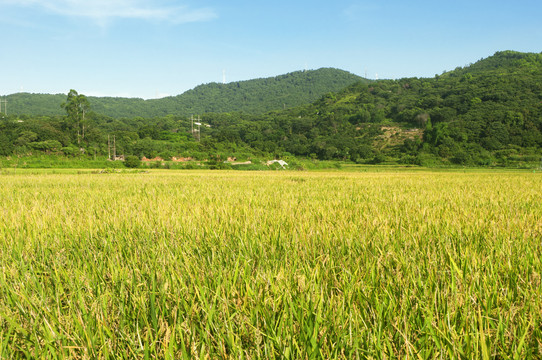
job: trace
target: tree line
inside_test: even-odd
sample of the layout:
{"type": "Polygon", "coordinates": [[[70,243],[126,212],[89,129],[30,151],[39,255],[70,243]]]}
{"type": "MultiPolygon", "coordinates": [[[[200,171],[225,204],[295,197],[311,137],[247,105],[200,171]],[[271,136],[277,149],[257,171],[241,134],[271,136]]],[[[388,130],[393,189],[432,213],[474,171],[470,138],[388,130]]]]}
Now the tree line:
{"type": "Polygon", "coordinates": [[[506,51],[468,66],[444,73],[428,79],[412,78],[355,83],[338,92],[329,92],[311,104],[257,114],[240,111],[202,113],[199,138],[194,135],[189,116],[177,115],[114,118],[90,110],[87,98],[71,91],[64,105],[65,115],[45,116],[5,116],[0,123],[0,155],[52,153],[68,156],[103,156],[107,154],[107,138],[114,136],[118,153],[151,158],[158,156],[167,159],[176,156],[204,159],[217,154],[247,158],[293,156],[324,160],[341,160],[362,163],[392,163],[430,165],[506,166],[532,165],[539,162],[542,144],[542,55],[506,51]]]}
{"type": "MultiPolygon", "coordinates": [[[[240,111],[253,114],[259,114],[278,109],[291,108],[313,102],[325,93],[339,91],[351,84],[362,79],[358,76],[342,70],[329,68],[323,68],[318,70],[300,71],[274,77],[234,82],[226,84],[211,83],[198,86],[179,95],[156,99],[145,100],[137,98],[101,97],[88,97],[89,104],[96,113],[115,118],[126,118],[139,117],[150,118],[161,117],[169,115],[186,116],[211,112],[223,112],[240,111]]],[[[58,105],[65,100],[66,95],[59,94],[55,95],[19,93],[8,96],[10,107],[10,113],[21,115],[47,116],[63,115],[63,111],[58,105]]]]}

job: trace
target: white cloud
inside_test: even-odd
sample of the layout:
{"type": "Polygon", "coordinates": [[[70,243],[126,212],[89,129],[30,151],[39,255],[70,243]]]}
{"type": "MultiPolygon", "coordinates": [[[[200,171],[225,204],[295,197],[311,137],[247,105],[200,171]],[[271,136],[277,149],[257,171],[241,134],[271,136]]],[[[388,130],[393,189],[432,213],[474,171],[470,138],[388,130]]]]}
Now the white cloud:
{"type": "Polygon", "coordinates": [[[181,5],[173,6],[157,5],[158,1],[144,0],[0,0],[0,5],[11,5],[41,8],[56,14],[69,17],[76,17],[89,18],[101,24],[105,23],[116,18],[135,19],[139,19],[153,21],[165,21],[173,23],[183,23],[205,21],[213,19],[217,17],[216,12],[210,8],[202,8],[194,9],[181,5]]]}

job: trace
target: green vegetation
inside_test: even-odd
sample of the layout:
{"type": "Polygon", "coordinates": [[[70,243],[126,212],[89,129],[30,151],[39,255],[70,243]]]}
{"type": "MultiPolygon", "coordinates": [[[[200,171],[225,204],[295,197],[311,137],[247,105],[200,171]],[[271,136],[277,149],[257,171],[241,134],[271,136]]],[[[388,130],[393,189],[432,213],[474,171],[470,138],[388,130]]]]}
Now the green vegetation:
{"type": "Polygon", "coordinates": [[[351,86],[338,93],[326,95],[313,104],[244,121],[236,121],[225,115],[215,115],[216,126],[223,129],[229,141],[243,142],[263,151],[274,152],[284,151],[299,156],[323,159],[342,159],[362,163],[394,163],[433,166],[439,165],[466,166],[511,166],[518,167],[539,166],[542,155],[542,55],[511,52],[503,52],[465,68],[459,68],[431,79],[416,79],[384,80],[367,84],[359,83],[351,86]]]}
{"type": "Polygon", "coordinates": [[[542,357],[542,298],[540,249],[542,204],[539,200],[542,178],[539,174],[506,172],[395,172],[369,173],[215,172],[175,172],[119,173],[115,172],[60,174],[24,170],[15,174],[0,171],[0,353],[1,358],[164,358],[361,359],[372,358],[471,359],[533,359],[542,357]]]}
{"type": "Polygon", "coordinates": [[[132,155],[128,155],[124,161],[124,165],[129,168],[136,168],[141,166],[141,161],[138,156],[132,155]]]}
{"type": "MultiPolygon", "coordinates": [[[[180,116],[189,116],[197,113],[242,111],[248,113],[262,113],[273,110],[293,107],[313,102],[326,93],[338,91],[357,81],[366,81],[357,76],[342,70],[326,68],[316,70],[299,71],[275,77],[235,82],[227,84],[212,83],[199,86],[180,95],[157,99],[147,100],[130,98],[88,97],[88,101],[95,112],[101,115],[114,118],[129,118],[138,117],[151,118],[169,115],[180,116]]],[[[20,93],[8,96],[10,112],[17,115],[48,116],[63,115],[59,106],[65,99],[65,95],[58,94],[54,95],[20,93]]]]}
{"type": "MultiPolygon", "coordinates": [[[[77,159],[104,159],[109,153],[108,141],[114,138],[117,154],[168,160],[180,157],[203,161],[218,157],[222,159],[235,158],[245,161],[275,158],[293,158],[323,161],[343,161],[360,164],[397,164],[430,166],[466,166],[536,168],[540,166],[542,155],[542,54],[530,54],[505,51],[464,68],[459,68],[430,79],[409,78],[371,82],[358,82],[334,93],[329,92],[312,103],[284,109],[276,101],[279,92],[301,82],[300,93],[306,95],[315,72],[295,73],[276,78],[229,85],[210,84],[183,94],[189,103],[176,99],[181,109],[201,110],[201,127],[194,127],[188,117],[174,114],[183,113],[167,106],[161,107],[164,116],[150,117],[113,118],[102,114],[98,104],[82,119],[68,112],[67,116],[23,116],[11,115],[0,120],[0,156],[27,156],[39,154],[56,154],[77,159]],[[238,101],[248,93],[254,95],[256,107],[247,108],[238,101]],[[199,100],[214,103],[212,107],[203,106],[199,100]],[[262,113],[272,107],[280,109],[262,113]],[[233,108],[239,111],[226,111],[233,108]]],[[[323,69],[318,72],[329,86],[336,75],[336,86],[345,81],[337,70],[323,69]]],[[[293,101],[286,106],[294,106],[296,96],[288,95],[293,101]]]]}

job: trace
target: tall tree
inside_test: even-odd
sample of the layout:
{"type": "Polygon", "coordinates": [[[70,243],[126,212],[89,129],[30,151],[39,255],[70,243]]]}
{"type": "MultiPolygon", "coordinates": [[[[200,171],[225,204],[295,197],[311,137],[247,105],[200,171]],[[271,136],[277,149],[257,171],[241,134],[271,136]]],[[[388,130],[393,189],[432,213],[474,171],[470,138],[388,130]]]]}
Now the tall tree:
{"type": "Polygon", "coordinates": [[[67,113],[68,118],[76,129],[77,137],[77,142],[80,143],[82,137],[84,140],[85,128],[85,115],[90,109],[90,104],[86,96],[82,94],[78,94],[76,90],[71,89],[68,94],[66,102],[62,103],[61,107],[65,109],[67,113]]]}

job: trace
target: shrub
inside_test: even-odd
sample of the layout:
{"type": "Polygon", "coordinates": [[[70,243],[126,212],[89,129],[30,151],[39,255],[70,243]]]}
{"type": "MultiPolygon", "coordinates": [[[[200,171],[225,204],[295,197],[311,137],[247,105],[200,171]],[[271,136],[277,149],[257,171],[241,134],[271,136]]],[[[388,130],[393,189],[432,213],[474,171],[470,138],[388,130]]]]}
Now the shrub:
{"type": "Polygon", "coordinates": [[[140,166],[141,164],[141,162],[140,158],[134,155],[130,155],[125,158],[124,165],[129,168],[136,168],[140,166]]]}

